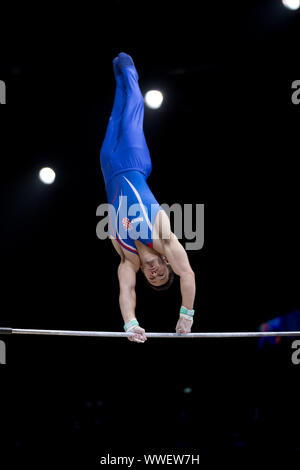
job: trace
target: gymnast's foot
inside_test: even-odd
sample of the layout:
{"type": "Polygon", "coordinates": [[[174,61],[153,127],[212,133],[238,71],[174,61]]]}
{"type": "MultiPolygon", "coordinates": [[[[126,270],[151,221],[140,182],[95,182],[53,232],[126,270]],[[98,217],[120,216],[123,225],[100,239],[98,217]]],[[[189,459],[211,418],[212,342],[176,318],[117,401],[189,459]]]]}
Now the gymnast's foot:
{"type": "Polygon", "coordinates": [[[119,52],[117,66],[121,72],[125,68],[129,67],[133,67],[135,72],[136,72],[138,79],[138,75],[132,58],[128,54],[121,52],[120,54],[119,52]]]}
{"type": "Polygon", "coordinates": [[[113,59],[113,68],[115,76],[116,80],[120,74],[121,76],[121,70],[119,68],[118,64],[119,60],[118,56],[113,59]]]}

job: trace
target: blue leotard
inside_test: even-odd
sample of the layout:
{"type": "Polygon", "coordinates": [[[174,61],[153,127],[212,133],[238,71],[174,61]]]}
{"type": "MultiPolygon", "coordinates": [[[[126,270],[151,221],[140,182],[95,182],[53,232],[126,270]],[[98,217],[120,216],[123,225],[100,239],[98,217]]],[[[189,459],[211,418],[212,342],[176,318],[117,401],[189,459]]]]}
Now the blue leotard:
{"type": "Polygon", "coordinates": [[[116,93],[113,107],[100,153],[101,170],[104,178],[109,206],[109,228],[111,236],[116,239],[123,248],[138,255],[134,240],[139,241],[148,246],[153,247],[153,226],[158,211],[162,209],[153,195],[147,183],[152,167],[150,155],[143,131],[144,101],[138,83],[138,75],[134,64],[122,68],[118,68],[118,60],[114,59],[114,66],[116,81],[116,93]]]}

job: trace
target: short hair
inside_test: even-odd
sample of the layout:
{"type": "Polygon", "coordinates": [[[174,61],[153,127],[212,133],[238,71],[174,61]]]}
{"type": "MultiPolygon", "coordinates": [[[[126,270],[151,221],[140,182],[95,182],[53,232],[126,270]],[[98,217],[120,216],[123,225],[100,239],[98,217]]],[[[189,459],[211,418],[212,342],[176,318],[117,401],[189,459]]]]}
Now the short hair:
{"type": "Polygon", "coordinates": [[[163,291],[169,289],[172,284],[173,284],[174,278],[174,272],[170,265],[167,265],[169,272],[169,278],[167,282],[162,285],[158,286],[155,286],[150,283],[147,279],[146,276],[144,276],[147,284],[153,289],[157,291],[163,291]]]}

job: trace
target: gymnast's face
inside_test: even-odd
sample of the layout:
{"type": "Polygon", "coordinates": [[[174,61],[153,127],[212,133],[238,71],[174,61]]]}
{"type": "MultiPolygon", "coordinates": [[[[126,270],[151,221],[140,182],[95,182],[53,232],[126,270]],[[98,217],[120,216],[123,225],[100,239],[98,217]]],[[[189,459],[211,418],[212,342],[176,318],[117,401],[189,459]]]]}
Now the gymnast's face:
{"type": "Polygon", "coordinates": [[[168,281],[169,277],[169,270],[167,265],[165,261],[159,256],[154,254],[146,260],[143,261],[141,267],[142,271],[146,278],[149,283],[156,287],[160,286],[164,284],[168,281]]]}

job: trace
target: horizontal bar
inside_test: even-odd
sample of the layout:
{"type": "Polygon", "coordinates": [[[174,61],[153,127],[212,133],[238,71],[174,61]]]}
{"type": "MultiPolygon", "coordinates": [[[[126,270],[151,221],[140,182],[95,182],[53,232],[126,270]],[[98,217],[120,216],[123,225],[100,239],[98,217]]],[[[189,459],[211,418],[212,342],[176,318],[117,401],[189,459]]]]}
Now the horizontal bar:
{"type": "MultiPolygon", "coordinates": [[[[185,334],[173,333],[146,333],[147,338],[247,338],[251,338],[287,336],[300,336],[300,331],[273,331],[271,332],[212,332],[214,333],[198,332],[185,334]]],[[[55,330],[31,329],[22,329],[0,328],[0,334],[36,335],[72,336],[95,337],[129,337],[134,335],[136,333],[128,332],[119,332],[97,331],[55,330]]]]}
{"type": "Polygon", "coordinates": [[[0,333],[1,335],[6,334],[12,334],[12,329],[10,328],[0,328],[0,333]]]}

